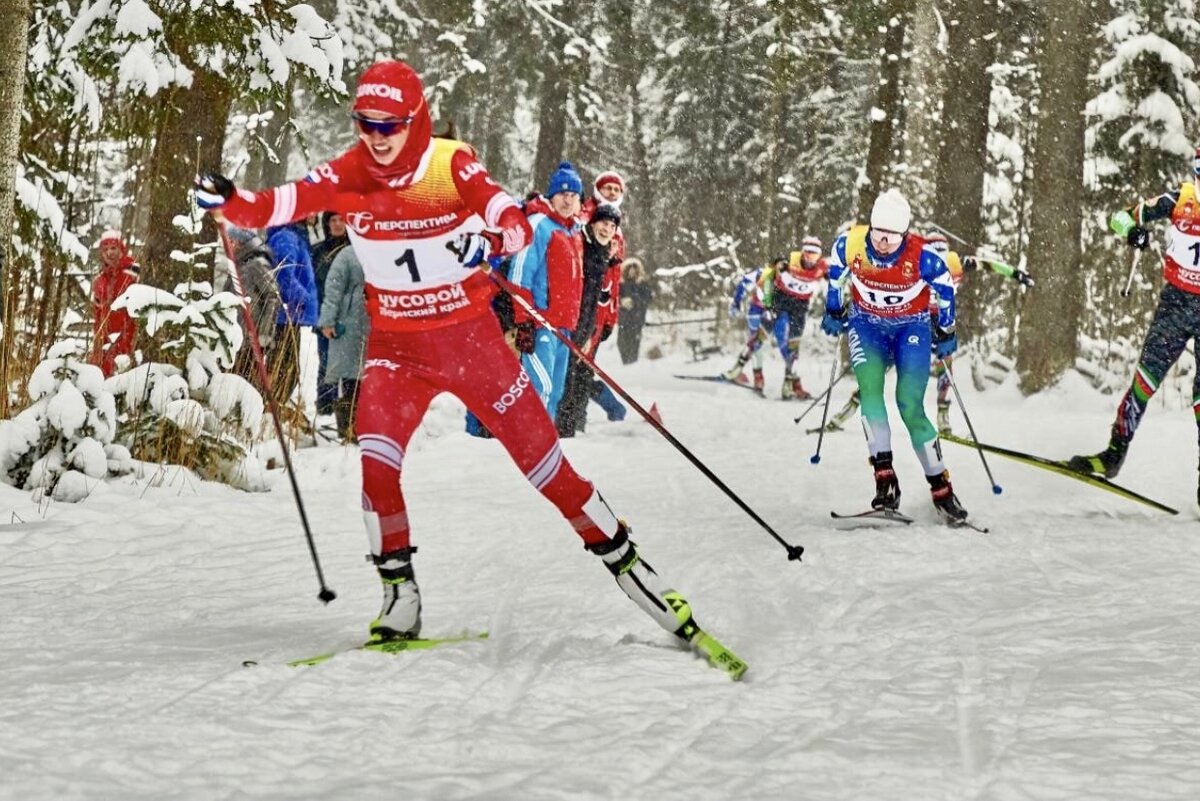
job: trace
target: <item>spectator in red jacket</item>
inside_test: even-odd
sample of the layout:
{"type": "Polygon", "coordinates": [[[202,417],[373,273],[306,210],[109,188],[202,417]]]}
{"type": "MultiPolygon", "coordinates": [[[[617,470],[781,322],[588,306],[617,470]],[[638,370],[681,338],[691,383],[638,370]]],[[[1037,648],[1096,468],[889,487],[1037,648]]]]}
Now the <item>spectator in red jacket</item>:
{"type": "Polygon", "coordinates": [[[130,255],[120,233],[115,230],[107,230],[101,235],[98,245],[101,268],[92,285],[93,325],[94,336],[93,341],[92,362],[100,367],[106,378],[116,372],[118,356],[132,357],[136,323],[124,309],[112,310],[113,302],[138,280],[139,267],[130,255]]]}

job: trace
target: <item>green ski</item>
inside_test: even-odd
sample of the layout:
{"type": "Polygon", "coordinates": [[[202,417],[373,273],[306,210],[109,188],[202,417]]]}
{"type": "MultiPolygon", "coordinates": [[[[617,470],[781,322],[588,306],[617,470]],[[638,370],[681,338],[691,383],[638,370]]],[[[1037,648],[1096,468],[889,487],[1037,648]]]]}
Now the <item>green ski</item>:
{"type": "Polygon", "coordinates": [[[690,640],[692,647],[699,653],[705,657],[712,666],[725,672],[735,681],[740,680],[748,668],[747,664],[739,658],[735,654],[706,632],[702,630],[697,630],[690,640]]]}
{"type": "Polygon", "coordinates": [[[370,651],[390,654],[418,650],[426,650],[445,645],[484,640],[488,638],[488,632],[479,632],[441,638],[429,638],[389,640],[371,640],[363,644],[328,652],[311,657],[288,662],[289,667],[308,666],[320,664],[342,654],[354,651],[370,651]]]}
{"type": "Polygon", "coordinates": [[[996,446],[981,443],[951,434],[941,434],[940,439],[971,448],[978,446],[984,451],[1008,458],[1025,464],[1041,468],[1076,480],[1092,486],[1170,514],[1178,514],[1178,510],[1114,483],[1105,478],[1079,472],[1070,468],[1065,461],[1057,461],[996,446]]]}

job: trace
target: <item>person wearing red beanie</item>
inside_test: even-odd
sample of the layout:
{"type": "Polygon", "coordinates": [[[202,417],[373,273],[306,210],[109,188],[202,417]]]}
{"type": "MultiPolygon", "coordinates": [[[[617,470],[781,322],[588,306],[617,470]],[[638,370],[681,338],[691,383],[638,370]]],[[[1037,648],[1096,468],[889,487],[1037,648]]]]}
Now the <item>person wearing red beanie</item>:
{"type": "Polygon", "coordinates": [[[115,230],[106,230],[97,243],[101,268],[92,284],[93,336],[92,363],[98,365],[106,378],[116,371],[118,356],[132,356],[137,322],[123,309],[112,309],[113,302],[137,281],[139,270],[119,232],[115,230]]]}

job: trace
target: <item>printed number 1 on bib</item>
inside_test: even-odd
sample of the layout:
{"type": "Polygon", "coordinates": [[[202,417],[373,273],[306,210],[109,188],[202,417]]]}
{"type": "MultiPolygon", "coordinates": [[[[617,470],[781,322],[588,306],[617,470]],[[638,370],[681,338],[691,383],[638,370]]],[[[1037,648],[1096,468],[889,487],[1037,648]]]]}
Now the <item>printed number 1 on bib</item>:
{"type": "Polygon", "coordinates": [[[395,264],[400,267],[407,267],[413,283],[417,283],[421,281],[413,250],[410,248],[405,250],[400,257],[396,259],[395,264]]]}

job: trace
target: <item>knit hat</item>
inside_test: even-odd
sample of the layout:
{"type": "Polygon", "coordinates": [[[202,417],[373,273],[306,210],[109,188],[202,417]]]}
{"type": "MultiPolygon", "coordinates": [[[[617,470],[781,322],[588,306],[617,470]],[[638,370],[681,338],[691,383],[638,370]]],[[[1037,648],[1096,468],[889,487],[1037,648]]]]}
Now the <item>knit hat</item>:
{"type": "Polygon", "coordinates": [[[896,188],[888,190],[877,197],[873,206],[870,221],[871,228],[898,233],[906,233],[911,223],[911,208],[908,201],[896,188]]]}
{"type": "Polygon", "coordinates": [[[612,222],[619,227],[622,220],[622,214],[619,208],[613,204],[609,203],[602,203],[597,206],[592,215],[590,222],[595,223],[600,221],[607,220],[612,222]]]}
{"type": "Polygon", "coordinates": [[[949,243],[947,237],[942,233],[938,231],[932,231],[924,237],[928,246],[934,251],[943,255],[949,252],[949,243]]]}
{"type": "Polygon", "coordinates": [[[96,247],[101,247],[107,242],[114,241],[122,246],[124,245],[121,233],[115,229],[107,229],[101,234],[96,247]]]}
{"type": "Polygon", "coordinates": [[[582,195],[583,186],[581,178],[569,161],[562,161],[550,177],[546,193],[546,198],[551,198],[555,195],[562,192],[572,192],[578,195],[582,195]]]}
{"type": "Polygon", "coordinates": [[[812,253],[820,255],[822,251],[822,242],[818,237],[812,236],[803,237],[801,251],[803,253],[812,253]]]}
{"type": "Polygon", "coordinates": [[[593,196],[596,201],[600,203],[608,203],[617,206],[623,201],[626,188],[624,180],[620,174],[614,170],[608,170],[600,174],[593,183],[593,196]],[[622,195],[614,201],[610,201],[599,192],[600,187],[611,183],[615,183],[620,187],[622,195]]]}

